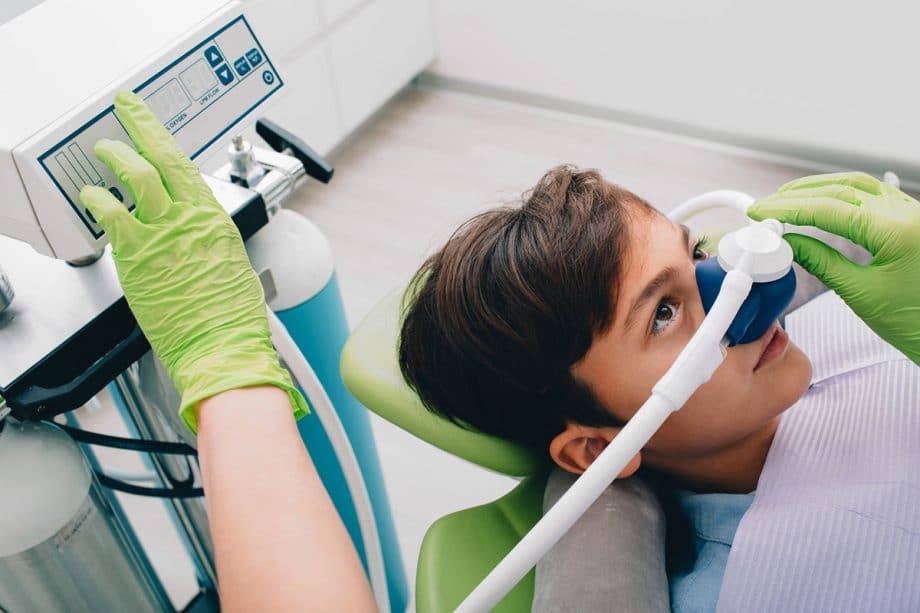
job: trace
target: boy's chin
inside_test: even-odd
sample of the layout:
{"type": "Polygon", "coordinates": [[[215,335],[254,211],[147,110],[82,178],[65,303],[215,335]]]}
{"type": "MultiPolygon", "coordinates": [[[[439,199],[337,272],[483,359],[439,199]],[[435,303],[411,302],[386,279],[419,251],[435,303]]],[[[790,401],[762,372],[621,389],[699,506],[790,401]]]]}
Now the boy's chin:
{"type": "Polygon", "coordinates": [[[812,365],[808,357],[797,345],[790,343],[787,349],[782,376],[778,377],[777,384],[782,391],[787,401],[787,408],[796,402],[806,391],[811,383],[812,371],[812,365]]]}

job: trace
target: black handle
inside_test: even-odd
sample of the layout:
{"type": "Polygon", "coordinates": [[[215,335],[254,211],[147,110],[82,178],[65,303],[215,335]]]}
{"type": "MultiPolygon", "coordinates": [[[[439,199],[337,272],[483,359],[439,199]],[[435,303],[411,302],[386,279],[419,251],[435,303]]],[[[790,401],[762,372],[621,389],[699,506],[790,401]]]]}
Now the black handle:
{"type": "Polygon", "coordinates": [[[303,164],[307,175],[324,183],[329,183],[334,173],[334,169],[331,164],[311,148],[301,139],[272,121],[264,118],[256,121],[256,132],[274,150],[280,152],[286,149],[290,150],[291,154],[303,164]]]}
{"type": "Polygon", "coordinates": [[[13,415],[19,419],[46,419],[81,406],[131,364],[139,359],[149,348],[149,344],[140,327],[135,324],[134,328],[101,357],[68,382],[53,386],[46,386],[39,383],[34,383],[6,398],[13,415]]]}

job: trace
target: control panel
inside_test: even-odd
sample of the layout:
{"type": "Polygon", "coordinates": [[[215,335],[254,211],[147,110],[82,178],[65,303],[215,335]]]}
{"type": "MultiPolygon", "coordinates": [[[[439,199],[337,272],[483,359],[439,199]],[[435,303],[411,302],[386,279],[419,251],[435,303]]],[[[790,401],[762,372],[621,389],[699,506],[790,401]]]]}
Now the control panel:
{"type": "MultiPolygon", "coordinates": [[[[190,46],[186,46],[184,53],[133,89],[150,107],[156,116],[190,156],[194,159],[223,137],[284,84],[243,15],[239,15],[190,46]]],[[[37,160],[49,180],[74,211],[94,239],[99,239],[103,232],[90,213],[81,204],[78,196],[81,188],[88,184],[104,187],[130,209],[135,208],[130,195],[111,170],[96,159],[93,153],[94,143],[103,138],[131,141],[110,105],[38,155],[37,160]]]]}

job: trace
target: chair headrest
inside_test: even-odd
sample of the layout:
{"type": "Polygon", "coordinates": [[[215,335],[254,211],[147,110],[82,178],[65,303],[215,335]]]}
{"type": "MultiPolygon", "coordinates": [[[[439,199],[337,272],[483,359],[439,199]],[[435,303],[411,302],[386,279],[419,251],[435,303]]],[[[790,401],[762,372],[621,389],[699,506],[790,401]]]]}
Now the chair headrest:
{"type": "Polygon", "coordinates": [[[546,465],[548,458],[522,445],[461,427],[428,411],[403,378],[398,365],[397,348],[402,319],[402,299],[406,289],[400,288],[390,293],[378,303],[353,331],[342,352],[340,367],[344,383],[354,396],[365,406],[378,415],[420,438],[446,451],[486,468],[511,476],[525,476],[537,473],[546,465]]]}

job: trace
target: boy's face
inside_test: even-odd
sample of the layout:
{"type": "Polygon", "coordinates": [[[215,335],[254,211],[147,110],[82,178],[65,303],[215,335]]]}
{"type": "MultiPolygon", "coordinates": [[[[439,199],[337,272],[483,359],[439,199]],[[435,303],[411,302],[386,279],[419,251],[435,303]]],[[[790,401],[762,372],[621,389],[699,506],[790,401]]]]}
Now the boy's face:
{"type": "MultiPolygon", "coordinates": [[[[634,211],[630,220],[631,244],[620,281],[613,323],[604,334],[596,338],[585,357],[572,368],[575,376],[589,386],[612,415],[627,421],[649,397],[652,387],[669,368],[705,317],[695,278],[694,238],[687,236],[686,230],[661,215],[634,211]]],[[[725,359],[709,381],[700,387],[680,410],[671,415],[643,450],[643,462],[664,469],[684,459],[698,458],[724,450],[767,427],[805,392],[811,378],[811,365],[807,358],[775,324],[758,341],[729,348],[725,359]]]]}

